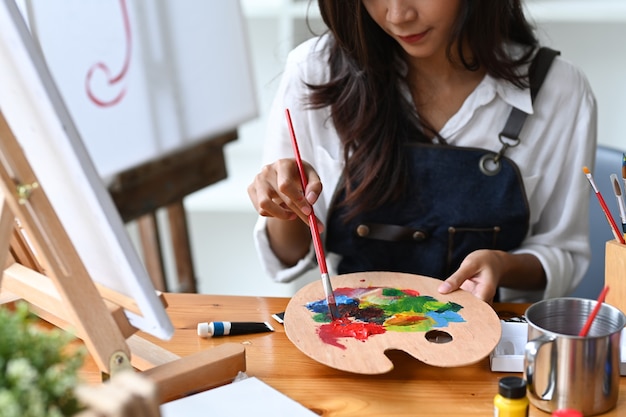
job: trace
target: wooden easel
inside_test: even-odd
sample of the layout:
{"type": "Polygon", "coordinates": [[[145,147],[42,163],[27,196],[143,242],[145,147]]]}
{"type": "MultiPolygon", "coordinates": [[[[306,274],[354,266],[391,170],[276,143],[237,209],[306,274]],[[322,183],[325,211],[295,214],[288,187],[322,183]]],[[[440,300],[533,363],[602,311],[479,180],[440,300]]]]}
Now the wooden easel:
{"type": "Polygon", "coordinates": [[[165,156],[117,174],[109,187],[109,191],[123,220],[127,222],[136,221],[137,225],[146,267],[156,289],[162,291],[197,292],[197,287],[188,232],[186,212],[183,203],[184,197],[207,186],[227,177],[225,158],[223,150],[224,145],[237,138],[237,131],[230,131],[203,141],[196,145],[165,156]],[[156,212],[162,208],[166,210],[176,270],[178,288],[169,288],[165,276],[163,256],[160,243],[161,239],[156,212]]]}
{"type": "Polygon", "coordinates": [[[231,382],[239,372],[246,370],[244,346],[233,344],[226,344],[182,358],[141,338],[125,316],[124,309],[137,310],[132,299],[98,285],[91,278],[35,175],[19,144],[2,113],[0,114],[0,260],[4,266],[4,272],[0,277],[0,291],[7,292],[27,301],[40,317],[63,329],[71,329],[81,338],[103,374],[110,375],[122,370],[134,367],[156,382],[160,402],[166,402],[192,392],[196,392],[231,382]]]}

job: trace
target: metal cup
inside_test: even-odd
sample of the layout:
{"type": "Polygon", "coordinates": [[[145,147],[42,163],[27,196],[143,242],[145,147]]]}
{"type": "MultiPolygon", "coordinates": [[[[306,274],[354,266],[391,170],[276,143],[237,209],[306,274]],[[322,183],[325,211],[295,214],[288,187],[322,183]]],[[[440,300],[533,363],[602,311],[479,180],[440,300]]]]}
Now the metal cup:
{"type": "Polygon", "coordinates": [[[618,398],[620,377],[620,341],[621,331],[626,323],[626,318],[620,310],[608,304],[602,304],[586,337],[578,336],[597,301],[578,298],[552,298],[535,303],[527,309],[525,315],[528,322],[528,340],[525,351],[524,376],[527,382],[529,400],[536,408],[549,412],[565,408],[580,410],[586,417],[606,412],[615,406],[618,398]]]}

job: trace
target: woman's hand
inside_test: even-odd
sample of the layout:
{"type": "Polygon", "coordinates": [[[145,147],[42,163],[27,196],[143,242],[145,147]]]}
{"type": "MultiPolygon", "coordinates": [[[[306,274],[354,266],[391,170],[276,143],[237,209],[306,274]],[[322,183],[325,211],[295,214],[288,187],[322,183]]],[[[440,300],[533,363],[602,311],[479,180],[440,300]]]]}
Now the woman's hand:
{"type": "Polygon", "coordinates": [[[536,290],[545,288],[546,282],[545,273],[541,264],[534,255],[526,254],[512,254],[502,251],[482,249],[470,253],[462,262],[458,270],[442,283],[438,289],[440,293],[447,294],[459,288],[470,292],[477,297],[491,304],[499,286],[524,290],[536,290]]]}
{"type": "MultiPolygon", "coordinates": [[[[303,161],[304,172],[307,177],[307,185],[306,190],[302,190],[302,184],[295,159],[287,159],[279,160],[262,168],[248,188],[248,194],[257,212],[262,216],[268,217],[267,226],[267,233],[272,250],[285,266],[292,266],[308,252],[311,240],[309,225],[309,216],[313,211],[312,206],[317,200],[322,190],[322,185],[318,175],[311,165],[303,161]],[[298,219],[302,221],[293,221],[298,219]]],[[[317,219],[319,230],[323,231],[323,225],[317,219]]]]}
{"type": "Polygon", "coordinates": [[[261,172],[256,175],[254,181],[248,186],[248,194],[256,210],[261,216],[272,217],[283,220],[293,220],[299,217],[308,225],[308,217],[312,210],[312,206],[317,200],[323,188],[318,175],[310,165],[303,161],[303,165],[308,182],[306,190],[302,190],[302,185],[295,159],[288,158],[279,160],[262,168],[261,172]]]}

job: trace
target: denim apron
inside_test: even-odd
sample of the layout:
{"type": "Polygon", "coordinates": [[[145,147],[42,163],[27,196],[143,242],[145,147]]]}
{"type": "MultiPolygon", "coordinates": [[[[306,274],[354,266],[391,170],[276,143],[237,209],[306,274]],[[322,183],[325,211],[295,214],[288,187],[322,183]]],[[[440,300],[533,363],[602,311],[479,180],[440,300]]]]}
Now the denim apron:
{"type": "Polygon", "coordinates": [[[483,173],[480,168],[482,158],[491,151],[439,145],[407,144],[406,148],[411,181],[402,199],[362,214],[345,224],[342,218],[345,208],[338,206],[345,196],[343,190],[337,194],[332,203],[327,224],[327,249],[342,256],[337,272],[341,274],[365,271],[390,271],[411,273],[444,279],[455,270],[469,253],[478,249],[512,250],[520,245],[528,232],[529,208],[518,167],[506,157],[500,158],[500,170],[495,174],[483,173]]]}
{"type": "MultiPolygon", "coordinates": [[[[441,145],[409,143],[405,145],[408,164],[409,186],[401,199],[361,214],[347,223],[342,219],[346,209],[339,204],[345,197],[345,192],[340,188],[331,202],[326,228],[326,249],[341,256],[337,269],[338,274],[367,271],[387,271],[411,273],[444,279],[457,269],[462,261],[469,253],[481,249],[509,251],[520,246],[527,234],[529,226],[529,207],[521,175],[515,163],[505,156],[506,151],[519,143],[519,135],[527,114],[514,107],[499,138],[502,145],[497,155],[488,150],[441,145]]],[[[530,69],[531,97],[534,99],[554,57],[558,52],[541,47],[530,69]]]]}

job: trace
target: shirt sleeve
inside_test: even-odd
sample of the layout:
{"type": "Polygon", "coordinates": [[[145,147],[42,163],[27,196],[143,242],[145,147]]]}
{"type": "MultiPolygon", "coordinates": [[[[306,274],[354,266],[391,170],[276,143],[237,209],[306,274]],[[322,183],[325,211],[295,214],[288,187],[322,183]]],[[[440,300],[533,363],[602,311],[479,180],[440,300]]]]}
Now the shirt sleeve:
{"type": "Polygon", "coordinates": [[[595,98],[584,75],[570,65],[565,71],[559,70],[552,76],[553,87],[564,91],[557,100],[549,99],[534,111],[544,130],[540,141],[534,145],[542,155],[534,162],[542,166],[542,173],[535,178],[536,185],[530,184],[531,229],[529,235],[514,253],[527,253],[536,256],[543,266],[548,281],[544,291],[520,291],[502,288],[500,300],[533,302],[542,299],[568,295],[580,283],[589,266],[591,254],[589,242],[589,214],[590,186],[582,170],[585,165],[593,170],[597,140],[597,107],[595,98]],[[558,82],[554,77],[563,77],[558,82]]]}
{"type": "MultiPolygon", "coordinates": [[[[304,98],[306,98],[305,73],[308,69],[306,63],[312,54],[316,39],[311,39],[294,49],[288,56],[282,76],[268,115],[262,161],[263,164],[268,164],[282,158],[292,158],[293,154],[285,114],[285,109],[289,108],[293,120],[305,120],[304,98]]],[[[308,254],[292,267],[285,266],[275,255],[270,246],[267,234],[267,218],[259,216],[253,230],[253,239],[261,265],[267,275],[276,282],[290,282],[316,266],[315,252],[312,245],[308,254]]],[[[305,154],[309,143],[307,135],[298,133],[298,138],[301,154],[305,154]]]]}

